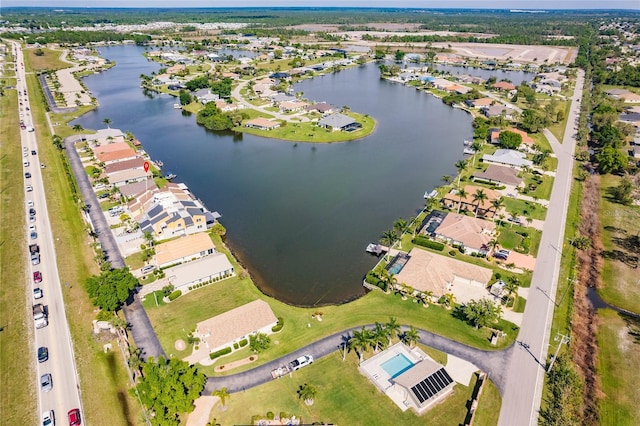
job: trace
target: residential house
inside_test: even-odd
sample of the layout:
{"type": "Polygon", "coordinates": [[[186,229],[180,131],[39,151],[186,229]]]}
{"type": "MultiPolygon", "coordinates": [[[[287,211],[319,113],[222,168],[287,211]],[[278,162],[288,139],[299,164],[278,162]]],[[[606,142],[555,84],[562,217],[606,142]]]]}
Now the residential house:
{"type": "Polygon", "coordinates": [[[274,104],[278,104],[282,102],[294,102],[298,100],[296,97],[285,93],[279,92],[271,97],[271,99],[274,104]]]}
{"type": "Polygon", "coordinates": [[[195,92],[194,96],[198,102],[203,103],[201,104],[205,105],[210,102],[214,102],[220,100],[220,98],[218,94],[213,94],[210,89],[202,89],[195,92]]]}
{"type": "Polygon", "coordinates": [[[625,112],[619,115],[619,121],[630,124],[636,127],[640,127],[640,113],[634,112],[625,112]]]}
{"type": "Polygon", "coordinates": [[[496,213],[495,209],[492,205],[492,201],[499,199],[502,195],[497,191],[488,188],[472,185],[468,185],[463,188],[466,196],[461,198],[458,191],[454,189],[443,197],[442,202],[445,207],[457,211],[459,206],[460,211],[468,211],[476,213],[480,217],[493,217],[496,213]],[[483,191],[487,198],[479,203],[474,197],[474,196],[479,190],[483,191]]]}
{"type": "Polygon", "coordinates": [[[610,96],[616,99],[621,99],[627,103],[633,103],[640,102],[640,96],[626,89],[610,89],[605,92],[610,96]]]}
{"type": "Polygon", "coordinates": [[[121,130],[108,128],[109,129],[99,129],[95,134],[91,134],[83,135],[83,139],[89,143],[89,145],[96,144],[105,144],[113,142],[125,142],[125,136],[121,130]]]}
{"type": "Polygon", "coordinates": [[[208,234],[204,233],[197,233],[188,235],[163,243],[157,244],[155,248],[155,263],[158,268],[164,268],[196,260],[216,253],[215,246],[208,234]]]}
{"type": "Polygon", "coordinates": [[[485,107],[481,108],[481,112],[488,118],[503,116],[505,118],[509,120],[512,119],[513,109],[508,107],[501,104],[492,105],[485,107]]]}
{"type": "Polygon", "coordinates": [[[441,78],[436,78],[431,82],[434,87],[439,90],[448,91],[453,87],[457,86],[456,84],[448,80],[441,78]]]}
{"type": "Polygon", "coordinates": [[[131,147],[125,142],[107,142],[96,146],[91,149],[95,155],[106,153],[113,152],[130,149],[131,147]]]}
{"type": "MultiPolygon", "coordinates": [[[[209,282],[215,279],[219,279],[232,276],[234,275],[234,268],[224,253],[214,253],[190,262],[171,267],[164,271],[169,282],[173,285],[176,290],[187,290],[189,287],[197,284],[209,282]]],[[[194,234],[197,235],[207,235],[205,234],[194,234]]]]}
{"type": "Polygon", "coordinates": [[[264,301],[259,299],[254,301],[198,323],[197,323],[194,335],[201,339],[199,344],[210,352],[214,352],[233,345],[242,340],[248,340],[250,336],[259,333],[268,334],[272,334],[272,328],[277,324],[278,320],[268,304],[264,301]]]}
{"type": "Polygon", "coordinates": [[[333,130],[334,131],[353,131],[361,128],[361,124],[356,122],[355,119],[340,113],[335,113],[322,117],[318,122],[318,126],[333,130]]]}
{"type": "Polygon", "coordinates": [[[127,148],[127,149],[110,152],[100,153],[96,155],[96,158],[102,163],[106,165],[117,162],[131,160],[135,159],[137,156],[136,152],[131,148],[127,148]]]}
{"type": "Polygon", "coordinates": [[[497,102],[495,100],[491,98],[485,97],[486,98],[482,98],[471,100],[466,100],[465,103],[468,107],[475,108],[482,108],[491,106],[495,102],[497,102]]]}
{"type": "Polygon", "coordinates": [[[104,173],[107,175],[125,170],[132,169],[138,169],[143,170],[144,168],[145,159],[141,157],[136,157],[133,159],[110,164],[105,166],[104,173]]]}
{"type": "Polygon", "coordinates": [[[144,182],[137,182],[124,185],[118,188],[121,194],[128,199],[134,197],[136,197],[148,191],[154,191],[158,189],[158,188],[154,180],[151,179],[144,182]]]}
{"type": "Polygon", "coordinates": [[[532,161],[526,159],[526,154],[515,150],[505,149],[499,149],[493,154],[487,154],[483,155],[482,160],[484,162],[513,167],[519,168],[526,167],[532,167],[533,163],[532,161]]]}
{"type": "Polygon", "coordinates": [[[215,101],[215,103],[216,107],[222,112],[228,112],[235,111],[239,109],[243,109],[244,107],[243,105],[234,103],[230,103],[224,100],[219,100],[215,101]]]}
{"type": "Polygon", "coordinates": [[[182,64],[177,64],[167,68],[166,73],[171,75],[180,73],[186,70],[186,66],[182,64]]]}
{"type": "Polygon", "coordinates": [[[490,251],[489,243],[495,235],[496,227],[495,223],[481,219],[453,213],[448,213],[437,228],[433,232],[435,238],[439,240],[444,241],[451,245],[463,247],[465,254],[478,254],[485,255],[490,251]]]}
{"type": "Polygon", "coordinates": [[[246,127],[259,129],[260,130],[271,130],[280,127],[280,123],[273,121],[260,117],[246,121],[245,125],[246,127]]]}
{"type": "Polygon", "coordinates": [[[397,281],[405,284],[420,292],[432,291],[434,298],[438,298],[451,291],[452,287],[457,283],[465,285],[470,284],[480,288],[486,288],[493,274],[492,270],[446,256],[437,254],[415,247],[408,253],[399,253],[404,257],[406,262],[399,272],[395,275],[397,281]]]}
{"type": "Polygon", "coordinates": [[[134,168],[115,172],[108,175],[109,184],[114,185],[118,187],[131,183],[144,181],[150,178],[152,174],[147,172],[143,169],[138,169],[134,168]]]}
{"type": "Polygon", "coordinates": [[[324,102],[321,102],[306,106],[305,109],[308,112],[312,112],[314,111],[323,114],[329,114],[333,112],[334,112],[335,108],[331,105],[324,102]]]}
{"type": "Polygon", "coordinates": [[[299,111],[303,109],[310,104],[300,101],[286,101],[280,103],[279,106],[281,112],[295,112],[299,111]]]}
{"type": "Polygon", "coordinates": [[[514,187],[518,187],[523,186],[524,182],[522,178],[518,177],[518,171],[512,168],[495,165],[491,164],[485,171],[473,174],[472,179],[475,181],[480,181],[514,187]]]}
{"type": "Polygon", "coordinates": [[[500,133],[506,131],[520,135],[522,139],[522,143],[523,143],[529,146],[534,146],[535,142],[527,133],[521,130],[514,128],[507,128],[502,130],[494,129],[490,130],[490,142],[496,145],[500,143],[499,138],[500,133]]]}
{"type": "Polygon", "coordinates": [[[501,81],[493,84],[492,87],[497,90],[502,91],[506,91],[508,92],[516,89],[516,86],[511,83],[505,81],[501,81]]]}

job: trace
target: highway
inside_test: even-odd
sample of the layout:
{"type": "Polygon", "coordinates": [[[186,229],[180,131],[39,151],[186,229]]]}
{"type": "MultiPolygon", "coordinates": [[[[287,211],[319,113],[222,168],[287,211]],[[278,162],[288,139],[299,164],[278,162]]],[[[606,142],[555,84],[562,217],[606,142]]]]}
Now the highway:
{"type": "Polygon", "coordinates": [[[579,70],[562,145],[552,137],[550,141],[558,160],[558,166],[551,195],[549,206],[532,281],[520,332],[518,337],[520,344],[516,346],[506,368],[506,387],[503,396],[499,425],[510,426],[537,425],[541,399],[552,319],[555,306],[555,298],[564,243],[565,226],[572,180],[573,158],[576,142],[575,137],[580,109],[580,102],[584,81],[584,72],[579,70]]]}
{"type": "MultiPolygon", "coordinates": [[[[67,424],[67,412],[72,409],[81,408],[80,390],[70,334],[64,304],[62,289],[57,266],[54,241],[47,206],[36,132],[30,131],[30,127],[35,127],[31,114],[27,92],[23,53],[18,43],[12,43],[17,65],[17,86],[22,117],[26,128],[20,131],[22,146],[27,148],[26,155],[22,159],[30,164],[23,167],[23,171],[31,173],[31,178],[24,177],[25,193],[26,202],[32,201],[36,214],[36,222],[29,222],[29,206],[23,206],[26,215],[25,240],[16,243],[30,244],[37,243],[40,248],[41,262],[37,265],[32,265],[29,259],[24,259],[28,269],[27,304],[43,303],[48,313],[48,326],[38,329],[34,328],[34,344],[24,356],[24,362],[32,362],[36,364],[37,375],[28,379],[33,380],[38,397],[38,418],[40,419],[43,411],[54,410],[57,424],[67,424]],[[47,373],[51,373],[53,386],[50,392],[43,392],[40,388],[40,376],[47,373]],[[37,347],[48,347],[49,359],[41,364],[37,359],[37,347]],[[33,291],[34,287],[40,287],[44,294],[43,298],[34,301],[33,291]],[[37,239],[31,239],[27,226],[36,224],[37,239]],[[42,273],[42,282],[38,284],[33,283],[33,274],[36,270],[42,273]],[[32,185],[33,191],[26,191],[26,185],[32,185]]],[[[48,140],[40,143],[50,143],[48,140]]]]}

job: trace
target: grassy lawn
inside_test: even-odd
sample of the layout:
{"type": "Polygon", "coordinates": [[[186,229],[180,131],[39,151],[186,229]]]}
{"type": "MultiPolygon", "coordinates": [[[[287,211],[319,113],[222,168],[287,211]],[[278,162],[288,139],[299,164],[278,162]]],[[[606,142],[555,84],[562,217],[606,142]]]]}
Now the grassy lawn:
{"type": "Polygon", "coordinates": [[[550,198],[552,188],[554,179],[552,176],[543,175],[539,176],[531,174],[527,174],[524,179],[525,186],[521,192],[522,194],[539,199],[549,200],[550,198]],[[532,185],[536,188],[534,190],[530,190],[530,185],[532,185]]]}
{"type": "Polygon", "coordinates": [[[55,70],[72,67],[71,64],[61,61],[60,58],[62,51],[43,48],[40,49],[43,53],[42,57],[35,54],[38,49],[31,48],[23,50],[25,61],[25,67],[34,71],[55,70]]]}
{"type": "Polygon", "coordinates": [[[500,243],[500,246],[506,249],[511,250],[516,247],[520,246],[523,240],[523,236],[512,230],[507,228],[500,229],[500,234],[498,238],[498,242],[500,243]]]}
{"type": "Polygon", "coordinates": [[[604,264],[602,275],[603,279],[603,285],[599,292],[604,300],[615,305],[634,312],[640,312],[640,273],[633,267],[634,263],[633,258],[640,256],[640,249],[632,244],[633,238],[640,233],[640,207],[634,206],[625,206],[614,202],[608,194],[608,189],[617,185],[621,178],[611,175],[601,176],[601,187],[602,201],[600,207],[600,216],[604,230],[602,235],[604,264]]]}
{"type": "Polygon", "coordinates": [[[542,234],[542,232],[530,227],[526,227],[515,225],[509,222],[504,222],[504,225],[499,225],[498,229],[500,233],[498,240],[504,248],[510,249],[518,247],[525,240],[525,236],[522,234],[528,234],[527,238],[529,238],[529,249],[525,254],[537,255],[538,250],[542,234]]]}
{"type": "Polygon", "coordinates": [[[542,150],[547,150],[552,151],[551,146],[549,142],[542,132],[538,133],[532,133],[528,135],[534,140],[535,144],[539,146],[542,150]]]}
{"type": "Polygon", "coordinates": [[[508,197],[504,197],[503,200],[506,211],[515,216],[521,216],[530,217],[533,219],[544,220],[546,216],[547,210],[546,208],[537,203],[508,197]]]}
{"type": "MultiPolygon", "coordinates": [[[[297,372],[291,377],[287,376],[241,393],[234,394],[228,399],[226,411],[219,411],[219,404],[212,409],[211,418],[222,425],[249,424],[252,415],[265,415],[270,411],[276,414],[284,412],[299,418],[306,424],[320,421],[341,425],[392,425],[463,424],[467,411],[466,403],[470,400],[477,379],[474,375],[468,388],[456,383],[453,394],[420,417],[410,410],[403,412],[359,372],[355,354],[348,354],[344,362],[338,353],[334,353],[297,372]],[[296,392],[299,386],[306,383],[315,386],[318,392],[313,406],[307,406],[298,397],[296,392]]],[[[491,382],[487,382],[481,400],[482,411],[494,411],[483,414],[475,424],[480,425],[496,424],[500,404],[500,398],[496,388],[491,382]]]]}
{"type": "Polygon", "coordinates": [[[602,381],[602,386],[605,396],[600,403],[601,425],[634,425],[640,418],[640,386],[640,342],[637,337],[640,330],[640,322],[627,317],[623,317],[612,310],[607,309],[598,311],[599,322],[598,335],[599,354],[598,359],[598,371],[602,381]]]}
{"type": "Polygon", "coordinates": [[[262,130],[244,127],[236,127],[234,130],[265,137],[292,141],[318,143],[342,142],[352,140],[359,139],[369,135],[374,131],[376,122],[372,117],[362,115],[350,112],[348,115],[354,118],[362,124],[362,128],[353,132],[345,132],[339,131],[333,132],[319,127],[314,123],[291,123],[272,130],[262,130]]]}
{"type": "MultiPolygon", "coordinates": [[[[183,357],[189,354],[189,350],[175,351],[174,344],[177,339],[185,339],[188,332],[195,328],[196,323],[259,298],[267,301],[276,315],[284,319],[284,329],[273,337],[273,344],[267,351],[261,354],[258,363],[263,363],[281,356],[323,337],[350,327],[375,322],[385,322],[392,316],[396,316],[401,324],[412,324],[435,332],[472,346],[492,350],[488,340],[490,333],[488,329],[476,330],[463,321],[454,318],[453,313],[438,306],[432,306],[426,309],[420,304],[401,300],[400,296],[386,295],[379,291],[374,291],[359,299],[343,305],[326,306],[319,308],[301,308],[288,305],[263,295],[248,278],[233,277],[229,279],[209,285],[184,295],[168,305],[156,307],[152,296],[147,296],[145,303],[149,317],[165,350],[171,355],[183,357]],[[312,319],[311,315],[318,310],[323,311],[323,321],[319,322],[312,319]],[[215,304],[210,303],[212,299],[216,300],[215,304]]],[[[502,325],[509,334],[508,338],[501,342],[500,347],[506,347],[515,337],[514,326],[506,323],[502,325]]],[[[239,351],[223,358],[223,363],[246,357],[248,351],[239,351]]],[[[205,367],[203,371],[213,373],[213,367],[205,367]]],[[[243,369],[249,369],[255,367],[253,363],[243,369]]],[[[242,367],[232,372],[243,371],[242,367]]]]}
{"type": "MultiPolygon", "coordinates": [[[[564,135],[567,122],[569,114],[571,103],[568,99],[567,101],[560,101],[560,107],[564,112],[565,119],[557,123],[552,123],[547,127],[551,132],[558,140],[561,144],[563,141],[564,135]]],[[[571,96],[572,95],[573,91],[571,91],[571,96]]]]}
{"type": "MultiPolygon", "coordinates": [[[[28,75],[27,80],[31,97],[32,111],[39,144],[39,154],[48,167],[43,170],[43,180],[46,186],[47,204],[56,246],[57,260],[61,282],[69,285],[63,285],[62,290],[71,332],[82,393],[84,412],[87,424],[101,424],[100,419],[109,418],[110,424],[119,425],[135,424],[141,413],[138,403],[128,395],[128,381],[123,363],[118,354],[106,356],[103,352],[102,343],[93,336],[91,322],[95,317],[94,308],[90,302],[83,284],[88,276],[99,272],[93,260],[94,255],[89,246],[89,240],[77,205],[73,197],[75,182],[67,172],[66,160],[50,142],[51,135],[46,124],[44,101],[35,75],[28,75]]],[[[25,375],[19,370],[22,381],[25,375]]]]}
{"type": "Polygon", "coordinates": [[[29,356],[35,352],[35,347],[32,343],[30,306],[25,302],[27,288],[31,288],[26,269],[27,249],[26,244],[17,244],[24,241],[25,232],[23,179],[22,174],[20,136],[17,95],[15,90],[5,90],[4,96],[0,97],[0,137],[2,149],[0,160],[1,191],[0,196],[0,239],[2,246],[0,253],[0,325],[3,329],[0,335],[0,382],[11,391],[3,391],[0,397],[0,412],[5,423],[10,424],[36,424],[37,420],[35,410],[23,409],[34,406],[33,402],[36,397],[36,386],[34,380],[24,380],[35,376],[34,363],[24,361],[33,357],[29,356]]]}
{"type": "Polygon", "coordinates": [[[124,259],[126,264],[131,270],[143,268],[141,267],[145,264],[142,260],[142,252],[138,252],[128,256],[124,259]]]}
{"type": "MultiPolygon", "coordinates": [[[[76,118],[96,108],[96,105],[86,105],[84,106],[78,107],[76,111],[60,114],[51,114],[50,117],[55,133],[63,138],[78,134],[67,123],[76,118]]],[[[84,130],[82,134],[93,134],[96,132],[92,130],[84,130]]]]}

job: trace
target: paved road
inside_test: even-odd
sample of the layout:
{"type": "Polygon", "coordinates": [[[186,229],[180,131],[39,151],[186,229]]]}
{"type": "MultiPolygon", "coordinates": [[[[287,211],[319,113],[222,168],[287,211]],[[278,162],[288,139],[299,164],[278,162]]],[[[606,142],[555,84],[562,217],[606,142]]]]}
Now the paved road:
{"type": "Polygon", "coordinates": [[[558,159],[558,167],[552,191],[550,202],[530,291],[519,336],[521,344],[516,346],[505,373],[507,378],[500,415],[499,424],[507,426],[536,425],[541,402],[542,391],[552,317],[555,306],[553,301],[546,295],[556,295],[559,271],[564,240],[565,225],[572,180],[573,160],[577,118],[579,114],[579,103],[584,82],[584,73],[579,71],[562,145],[553,139],[551,144],[558,159]]]}
{"type": "MultiPolygon", "coordinates": [[[[86,174],[80,158],[75,148],[75,144],[82,136],[72,136],[65,139],[64,143],[69,160],[86,206],[89,208],[89,215],[103,250],[108,259],[114,268],[121,268],[126,266],[105,216],[101,209],[96,195],[86,174]]],[[[126,319],[131,326],[130,331],[138,348],[142,348],[142,355],[144,359],[151,356],[156,357],[165,354],[137,294],[134,294],[123,309],[126,319]]]]}
{"type": "MultiPolygon", "coordinates": [[[[53,410],[61,422],[68,411],[74,408],[81,408],[81,400],[73,350],[66,314],[57,264],[54,240],[47,207],[45,190],[38,152],[38,143],[35,132],[20,130],[21,145],[27,148],[27,156],[22,159],[30,163],[23,171],[31,173],[32,178],[25,178],[24,184],[33,186],[33,192],[25,192],[25,199],[33,202],[36,214],[35,225],[38,239],[32,240],[25,228],[25,244],[37,243],[40,247],[41,261],[39,265],[30,265],[28,276],[28,300],[46,305],[49,323],[46,327],[34,330],[34,345],[25,356],[26,361],[36,362],[36,348],[42,346],[47,347],[49,351],[49,360],[43,363],[37,363],[36,376],[24,379],[33,380],[38,398],[38,419],[43,411],[53,410]],[[49,392],[42,392],[40,388],[40,376],[47,373],[52,375],[53,389],[49,392]],[[45,296],[37,301],[33,300],[33,287],[41,287],[45,296]],[[43,281],[37,285],[32,282],[32,274],[35,270],[42,273],[43,281]],[[36,155],[31,155],[31,150],[36,151],[36,155]]],[[[34,126],[30,112],[25,109],[31,106],[25,93],[27,89],[25,71],[20,64],[24,61],[22,49],[18,44],[12,42],[18,67],[17,76],[19,80],[16,85],[19,92],[23,117],[26,126],[34,126]]]]}
{"type": "MultiPolygon", "coordinates": [[[[303,355],[309,354],[313,356],[315,360],[319,359],[341,349],[348,340],[353,330],[361,330],[361,325],[328,336],[305,347],[251,370],[227,376],[209,377],[203,394],[209,394],[215,390],[226,386],[228,393],[239,392],[272,381],[271,371],[303,355]]],[[[503,372],[503,367],[508,361],[513,351],[513,346],[505,350],[497,351],[485,351],[469,347],[465,345],[424,330],[419,329],[421,343],[463,359],[473,363],[483,371],[488,372],[491,378],[502,392],[504,390],[505,378],[503,372]]],[[[373,328],[374,324],[369,324],[366,328],[373,328]]],[[[357,356],[352,353],[347,356],[357,356]]]]}

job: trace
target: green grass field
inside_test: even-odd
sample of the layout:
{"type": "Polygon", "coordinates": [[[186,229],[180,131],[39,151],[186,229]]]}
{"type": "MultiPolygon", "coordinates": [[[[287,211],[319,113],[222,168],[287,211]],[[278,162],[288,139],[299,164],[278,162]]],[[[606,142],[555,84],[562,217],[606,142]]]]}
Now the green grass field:
{"type": "Polygon", "coordinates": [[[59,59],[62,51],[43,48],[39,49],[43,53],[41,56],[36,55],[37,49],[32,48],[23,50],[25,61],[25,68],[36,71],[55,70],[72,67],[72,65],[59,59]]]}
{"type": "Polygon", "coordinates": [[[524,178],[525,184],[525,191],[521,192],[522,194],[539,199],[550,200],[551,191],[553,186],[554,178],[546,175],[535,177],[533,175],[529,175],[524,178]],[[532,192],[529,188],[529,185],[533,185],[536,187],[532,192]],[[541,183],[535,180],[537,179],[541,180],[541,183]]]}
{"type": "Polygon", "coordinates": [[[2,150],[0,161],[1,190],[0,195],[0,281],[0,358],[0,381],[4,389],[0,397],[0,415],[4,424],[37,424],[36,410],[23,409],[27,407],[33,407],[33,401],[36,396],[35,370],[33,362],[25,362],[25,359],[36,359],[30,356],[36,350],[32,340],[30,323],[32,319],[28,299],[30,302],[30,277],[27,277],[27,244],[18,244],[24,241],[26,233],[24,215],[24,186],[21,161],[22,153],[20,142],[17,95],[15,90],[5,90],[4,96],[0,97],[0,146],[2,150]]]}
{"type": "Polygon", "coordinates": [[[547,210],[546,208],[535,202],[516,199],[514,198],[504,197],[503,200],[506,211],[515,216],[521,216],[530,217],[533,219],[544,220],[546,216],[547,210]]]}
{"type": "MultiPolygon", "coordinates": [[[[278,415],[281,411],[297,417],[307,424],[314,422],[325,422],[340,425],[428,425],[462,424],[467,413],[467,403],[470,399],[477,380],[475,374],[468,387],[457,384],[452,395],[419,417],[411,409],[403,412],[385,395],[380,392],[366,377],[359,373],[356,354],[347,354],[344,362],[337,352],[317,361],[312,365],[294,373],[292,377],[287,376],[241,393],[232,394],[227,403],[227,411],[221,411],[219,402],[211,411],[211,419],[222,425],[249,424],[253,415],[265,415],[270,411],[278,415]],[[312,406],[305,405],[298,397],[296,392],[299,386],[306,383],[315,386],[318,391],[312,406]]],[[[492,382],[487,382],[480,400],[480,408],[483,413],[476,420],[475,425],[496,425],[500,404],[500,396],[492,382]]]]}

